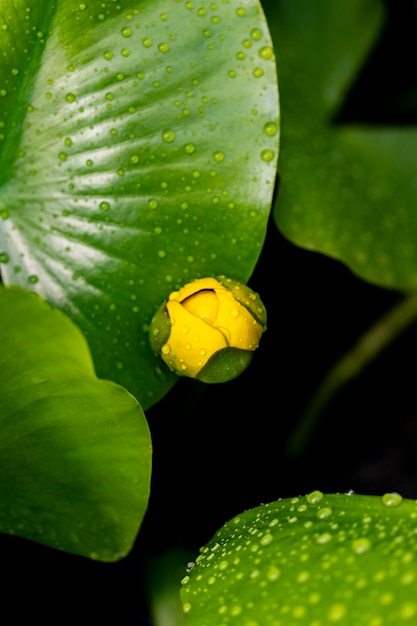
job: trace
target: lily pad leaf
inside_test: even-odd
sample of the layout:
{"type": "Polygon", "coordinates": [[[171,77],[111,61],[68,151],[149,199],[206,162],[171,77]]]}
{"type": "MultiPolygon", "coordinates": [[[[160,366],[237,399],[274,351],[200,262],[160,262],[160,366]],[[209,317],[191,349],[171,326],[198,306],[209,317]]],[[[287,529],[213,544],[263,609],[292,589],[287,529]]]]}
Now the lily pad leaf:
{"type": "Polygon", "coordinates": [[[192,626],[310,626],[314,624],[355,626],[414,624],[417,618],[417,536],[416,532],[417,502],[403,499],[399,494],[386,494],[382,497],[337,494],[325,495],[318,490],[306,496],[280,500],[245,512],[226,523],[201,551],[191,572],[184,578],[181,593],[188,624],[192,626]]]}
{"type": "Polygon", "coordinates": [[[0,46],[3,61],[0,70],[0,230],[0,248],[3,282],[31,289],[68,314],[79,325],[88,340],[98,375],[124,385],[146,408],[158,401],[177,380],[150,350],[147,330],[153,315],[172,290],[196,277],[224,274],[245,282],[251,274],[262,247],[272,200],[278,150],[278,101],[274,51],[259,0],[245,0],[240,3],[175,0],[129,0],[81,3],[77,0],[39,0],[34,8],[32,0],[2,0],[0,8],[0,46]]]}
{"type": "MultiPolygon", "coordinates": [[[[408,289],[417,287],[417,225],[415,172],[417,168],[417,131],[416,127],[370,126],[355,124],[338,124],[334,122],[346,96],[382,32],[385,14],[382,0],[345,0],[335,3],[330,0],[312,3],[307,0],[265,1],[274,40],[279,43],[280,88],[282,93],[283,127],[282,153],[280,157],[280,187],[274,209],[276,223],[286,237],[302,247],[324,253],[345,263],[363,279],[385,287],[408,289]]],[[[383,79],[389,90],[390,73],[386,72],[383,79]]]]}
{"type": "Polygon", "coordinates": [[[115,561],[128,553],[134,541],[146,509],[149,493],[151,450],[149,431],[142,411],[136,400],[125,390],[115,383],[97,379],[88,347],[79,329],[60,311],[52,308],[35,294],[16,287],[2,288],[0,292],[0,420],[1,426],[0,531],[21,536],[65,551],[105,561],[115,561]]]}

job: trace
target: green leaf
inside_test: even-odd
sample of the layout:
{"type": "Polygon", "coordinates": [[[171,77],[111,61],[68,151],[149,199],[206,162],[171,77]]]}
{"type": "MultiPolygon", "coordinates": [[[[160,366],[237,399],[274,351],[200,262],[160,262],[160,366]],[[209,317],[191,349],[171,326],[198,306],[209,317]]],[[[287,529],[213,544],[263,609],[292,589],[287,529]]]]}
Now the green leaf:
{"type": "Polygon", "coordinates": [[[2,54],[0,73],[0,246],[3,282],[34,290],[73,317],[88,339],[98,375],[123,384],[146,408],[163,396],[176,379],[151,352],[146,330],[154,312],[173,289],[198,276],[226,274],[245,282],[252,272],[263,243],[273,191],[278,149],[278,102],[274,56],[266,23],[258,0],[244,0],[240,3],[175,0],[129,0],[81,3],[77,0],[19,0],[2,0],[0,8],[0,47],[2,54]]]}
{"type": "Polygon", "coordinates": [[[404,500],[397,494],[386,494],[382,497],[349,495],[325,495],[316,490],[307,496],[282,500],[247,511],[228,522],[202,550],[191,573],[183,579],[182,598],[189,626],[224,626],[234,624],[242,626],[322,626],[336,624],[343,626],[385,626],[416,623],[417,615],[417,536],[416,531],[417,501],[404,500]]]}
{"type": "Polygon", "coordinates": [[[13,287],[0,289],[0,421],[1,425],[0,446],[0,531],[25,537],[65,551],[106,561],[114,561],[126,555],[134,541],[146,508],[149,494],[151,447],[147,424],[140,406],[130,394],[115,383],[97,379],[88,347],[78,328],[61,312],[53,309],[35,294],[13,287]]]}
{"type": "MultiPolygon", "coordinates": [[[[265,5],[274,40],[279,43],[280,88],[282,95],[283,135],[280,159],[280,189],[274,209],[276,222],[284,235],[300,246],[322,252],[344,262],[362,278],[380,285],[407,289],[417,287],[417,225],[415,173],[417,169],[417,131],[415,127],[336,125],[334,120],[350,87],[364,64],[381,31],[384,18],[384,3],[379,0],[351,0],[311,2],[307,0],[266,0],[265,5]]],[[[389,90],[390,72],[386,72],[384,79],[389,90]]]]}

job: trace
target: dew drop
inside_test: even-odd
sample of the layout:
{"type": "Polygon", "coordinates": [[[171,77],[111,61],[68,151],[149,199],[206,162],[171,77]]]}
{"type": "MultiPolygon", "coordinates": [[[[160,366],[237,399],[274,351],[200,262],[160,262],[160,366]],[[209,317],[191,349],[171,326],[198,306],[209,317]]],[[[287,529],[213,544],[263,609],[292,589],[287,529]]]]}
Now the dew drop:
{"type": "Polygon", "coordinates": [[[185,567],[185,571],[188,573],[192,571],[193,570],[195,566],[195,562],[190,561],[190,562],[187,563],[185,567]]]}
{"type": "Polygon", "coordinates": [[[171,350],[171,346],[170,348],[169,344],[164,344],[161,349],[162,354],[166,355],[170,354],[171,350]]]}
{"type": "Polygon", "coordinates": [[[149,48],[151,47],[153,42],[151,38],[147,37],[145,38],[144,38],[142,42],[145,48],[149,48]]]}
{"type": "Polygon", "coordinates": [[[353,551],[357,554],[361,554],[368,551],[372,546],[372,545],[371,541],[367,538],[365,537],[361,537],[363,538],[358,538],[353,540],[352,543],[352,547],[353,551]]]}
{"type": "Polygon", "coordinates": [[[381,501],[382,499],[382,504],[387,507],[394,508],[400,506],[402,503],[403,499],[401,495],[395,492],[391,493],[387,493],[382,496],[381,501]]]}
{"type": "Polygon", "coordinates": [[[148,202],[148,206],[149,208],[154,210],[154,209],[158,208],[159,204],[157,200],[155,199],[150,199],[148,202]]]}
{"type": "Polygon", "coordinates": [[[326,519],[330,517],[331,516],[333,512],[331,508],[329,507],[323,507],[317,511],[317,518],[320,519],[326,519]]]}
{"type": "Polygon", "coordinates": [[[347,610],[345,605],[341,603],[337,603],[333,605],[329,609],[328,613],[328,617],[331,622],[337,622],[341,620],[345,617],[347,610]]]}
{"type": "Polygon", "coordinates": [[[159,250],[158,253],[158,257],[161,258],[165,258],[166,256],[166,251],[164,250],[159,250]]]}
{"type": "Polygon", "coordinates": [[[403,604],[400,611],[400,615],[403,620],[408,620],[413,617],[417,616],[417,603],[412,601],[403,604]]]}
{"type": "Polygon", "coordinates": [[[129,27],[124,27],[123,29],[122,27],[121,33],[123,37],[127,38],[131,37],[133,33],[132,34],[132,29],[129,27]]]}
{"type": "Polygon", "coordinates": [[[223,161],[225,157],[224,153],[220,151],[215,151],[213,155],[214,160],[219,163],[223,161]]]}
{"type": "Polygon", "coordinates": [[[140,159],[139,155],[135,154],[134,154],[130,156],[130,161],[132,164],[136,164],[139,163],[140,159]]]}
{"type": "Polygon", "coordinates": [[[257,78],[259,78],[263,76],[264,74],[264,72],[262,68],[256,67],[253,71],[253,75],[257,78]]]}
{"type": "Polygon", "coordinates": [[[0,263],[7,263],[9,261],[9,257],[8,254],[3,252],[4,253],[0,253],[0,263]]]}
{"type": "Polygon", "coordinates": [[[69,93],[65,96],[65,100],[69,103],[73,103],[75,100],[76,99],[74,94],[73,93],[69,93]]]}
{"type": "Polygon", "coordinates": [[[38,276],[34,275],[30,275],[28,278],[28,282],[32,284],[35,284],[39,282],[38,276]]]}
{"type": "Polygon", "coordinates": [[[184,151],[188,154],[192,154],[194,153],[196,149],[194,144],[192,143],[187,143],[184,147],[184,151]]]}
{"type": "Polygon", "coordinates": [[[273,54],[273,48],[269,46],[263,46],[259,51],[259,55],[262,59],[267,60],[272,58],[273,54]]]}
{"type": "Polygon", "coordinates": [[[277,124],[273,122],[269,122],[264,125],[264,130],[265,134],[269,136],[273,136],[277,134],[278,130],[277,124]]]}
{"type": "Polygon", "coordinates": [[[162,140],[166,143],[170,143],[174,141],[175,137],[175,132],[170,129],[165,129],[162,133],[162,140]]]}
{"type": "Polygon", "coordinates": [[[250,34],[253,40],[257,41],[261,39],[262,35],[262,31],[258,28],[253,28],[250,34]]]}
{"type": "Polygon", "coordinates": [[[270,544],[273,540],[273,536],[271,533],[267,533],[261,538],[260,543],[261,545],[265,546],[270,544]]]}
{"type": "Polygon", "coordinates": [[[274,158],[274,153],[273,151],[269,149],[266,149],[261,152],[261,157],[264,162],[271,162],[274,158]]]}
{"type": "Polygon", "coordinates": [[[110,204],[108,202],[104,201],[100,203],[99,207],[101,211],[108,211],[110,208],[110,204]]]}
{"type": "Polygon", "coordinates": [[[113,55],[111,51],[106,51],[103,55],[106,60],[111,60],[113,57],[113,55]]]}
{"type": "Polygon", "coordinates": [[[163,53],[169,52],[170,48],[169,44],[165,42],[161,42],[158,46],[159,51],[163,53]]]}
{"type": "Polygon", "coordinates": [[[271,565],[268,570],[266,575],[268,580],[273,582],[274,581],[278,579],[281,575],[281,570],[277,567],[275,565],[271,565]]]}
{"type": "Polygon", "coordinates": [[[242,7],[238,7],[236,10],[236,14],[241,17],[245,16],[246,14],[246,10],[242,7]]]}
{"type": "Polygon", "coordinates": [[[324,495],[321,491],[317,490],[315,490],[308,494],[306,497],[307,502],[314,505],[317,504],[323,500],[324,496],[324,495]]]}
{"type": "Polygon", "coordinates": [[[130,50],[126,48],[123,48],[121,51],[122,56],[126,58],[127,57],[130,55],[130,50]]]}

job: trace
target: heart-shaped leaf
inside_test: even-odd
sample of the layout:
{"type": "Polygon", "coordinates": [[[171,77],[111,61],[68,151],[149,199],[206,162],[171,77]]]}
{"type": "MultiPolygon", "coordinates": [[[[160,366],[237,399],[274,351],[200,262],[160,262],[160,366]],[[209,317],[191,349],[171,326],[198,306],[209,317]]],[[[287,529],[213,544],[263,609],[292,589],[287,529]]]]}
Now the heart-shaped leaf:
{"type": "Polygon", "coordinates": [[[18,535],[73,553],[106,561],[118,560],[129,551],[135,538],[146,508],[149,494],[151,447],[147,424],[139,405],[129,393],[115,383],[97,379],[88,347],[78,328],[61,312],[53,309],[35,294],[13,287],[0,289],[0,420],[1,426],[0,531],[18,535]]]}
{"type": "Polygon", "coordinates": [[[397,493],[382,496],[326,495],[316,491],[306,496],[282,500],[247,511],[228,522],[201,551],[194,568],[183,580],[182,597],[188,623],[192,626],[313,626],[337,624],[343,626],[397,626],[401,624],[415,624],[417,619],[417,535],[416,530],[417,502],[404,500],[397,493]]]}
{"type": "Polygon", "coordinates": [[[77,0],[38,0],[35,7],[30,0],[3,0],[0,7],[0,96],[0,248],[3,282],[32,289],[69,314],[88,337],[98,375],[120,382],[139,399],[144,409],[158,400],[177,380],[150,351],[146,328],[154,312],[173,289],[198,276],[224,274],[245,281],[253,269],[263,243],[272,195],[278,150],[278,106],[274,54],[259,0],[243,0],[239,3],[175,0],[128,0],[82,3],[77,0]]]}
{"type": "MultiPolygon", "coordinates": [[[[330,0],[312,3],[307,0],[266,0],[265,5],[274,40],[279,43],[280,88],[282,93],[283,127],[282,153],[280,157],[281,183],[275,207],[275,219],[282,232],[294,242],[306,248],[319,251],[341,260],[364,279],[387,287],[415,288],[417,284],[417,225],[415,173],[417,169],[417,131],[415,127],[364,126],[335,124],[334,120],[342,105],[348,89],[358,74],[380,33],[384,17],[384,3],[379,0],[342,0],[336,3],[330,0]]],[[[381,78],[389,91],[390,71],[386,71],[381,78]]]]}

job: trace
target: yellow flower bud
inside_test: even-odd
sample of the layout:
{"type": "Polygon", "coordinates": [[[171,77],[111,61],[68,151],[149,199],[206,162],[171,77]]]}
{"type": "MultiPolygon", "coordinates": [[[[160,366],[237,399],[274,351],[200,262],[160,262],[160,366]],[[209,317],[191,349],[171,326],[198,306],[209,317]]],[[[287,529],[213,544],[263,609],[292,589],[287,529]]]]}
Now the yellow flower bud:
{"type": "Polygon", "coordinates": [[[151,323],[150,334],[151,347],[176,374],[196,378],[204,382],[225,382],[238,376],[249,364],[253,354],[266,327],[266,311],[258,295],[245,285],[232,279],[221,276],[216,278],[210,277],[196,280],[171,293],[168,298],[158,310],[151,323]]]}

